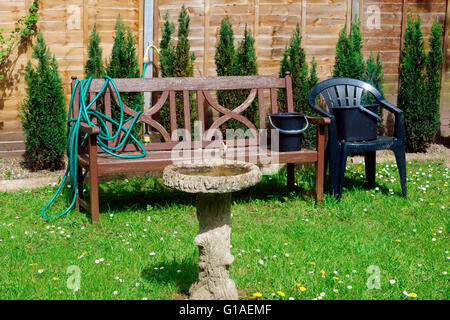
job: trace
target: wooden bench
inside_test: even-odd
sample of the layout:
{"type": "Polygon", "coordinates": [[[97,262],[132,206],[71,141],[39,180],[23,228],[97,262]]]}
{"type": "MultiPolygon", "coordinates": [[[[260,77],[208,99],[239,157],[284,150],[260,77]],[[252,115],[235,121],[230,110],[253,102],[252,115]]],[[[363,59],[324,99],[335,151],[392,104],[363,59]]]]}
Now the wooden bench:
{"type": "MultiPolygon", "coordinates": [[[[209,134],[219,127],[231,118],[244,124],[255,136],[229,140],[223,138],[227,146],[226,154],[221,154],[227,158],[250,161],[260,165],[269,158],[271,164],[287,164],[287,182],[289,189],[296,189],[294,177],[296,163],[315,163],[316,171],[315,193],[317,202],[321,202],[323,197],[325,132],[325,128],[330,118],[308,118],[309,122],[317,125],[316,150],[304,149],[292,152],[279,152],[271,150],[270,139],[263,141],[264,135],[268,128],[267,112],[278,113],[277,91],[281,89],[285,91],[287,112],[293,112],[292,78],[287,73],[284,79],[270,76],[201,77],[181,78],[113,79],[119,92],[151,92],[158,98],[155,104],[138,118],[138,122],[147,123],[151,130],[161,136],[161,142],[152,142],[144,145],[147,152],[146,158],[124,159],[111,156],[97,146],[98,127],[81,123],[80,132],[88,134],[87,145],[78,148],[78,166],[77,170],[78,186],[77,209],[83,208],[90,212],[93,224],[99,221],[98,179],[100,175],[109,174],[160,171],[175,161],[191,161],[192,157],[206,151],[214,153],[222,146],[222,141],[214,138],[209,134]],[[197,140],[181,142],[176,134],[172,134],[157,121],[160,108],[170,108],[170,129],[172,133],[177,129],[176,108],[176,92],[183,96],[184,127],[188,133],[192,131],[190,97],[190,92],[195,92],[195,97],[199,134],[197,140]],[[250,92],[244,103],[232,110],[218,104],[210,91],[246,89],[250,92]],[[256,98],[259,114],[258,119],[259,123],[255,124],[241,114],[256,98]],[[88,199],[83,193],[83,170],[89,171],[90,195],[88,199]],[[208,106],[220,115],[214,120],[209,119],[209,128],[204,128],[208,121],[207,113],[208,106]],[[183,152],[177,150],[180,146],[184,147],[183,152]]],[[[110,84],[104,94],[104,113],[111,117],[111,101],[117,101],[117,96],[110,84]]],[[[105,79],[93,79],[89,89],[89,95],[92,99],[102,87],[105,79]]],[[[125,144],[120,151],[131,155],[139,150],[132,144],[125,144]]],[[[73,107],[73,116],[77,115],[79,108],[78,94],[76,92],[73,107]]],[[[137,115],[135,111],[124,104],[124,113],[132,116],[137,115]]],[[[72,88],[77,78],[72,77],[72,88]]],[[[109,142],[113,145],[118,140],[109,142]]]]}

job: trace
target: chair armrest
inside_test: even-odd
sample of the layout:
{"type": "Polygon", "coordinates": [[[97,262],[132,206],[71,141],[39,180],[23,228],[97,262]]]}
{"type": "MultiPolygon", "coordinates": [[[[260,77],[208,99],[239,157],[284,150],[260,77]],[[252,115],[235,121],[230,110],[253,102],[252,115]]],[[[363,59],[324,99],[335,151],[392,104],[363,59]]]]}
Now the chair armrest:
{"type": "Polygon", "coordinates": [[[403,111],[397,107],[393,105],[387,101],[383,99],[378,102],[380,103],[382,107],[395,114],[396,115],[397,115],[404,112],[403,111]]]}
{"type": "Polygon", "coordinates": [[[312,124],[323,125],[329,125],[331,122],[330,118],[326,117],[313,117],[307,116],[307,120],[312,124]]]}
{"type": "Polygon", "coordinates": [[[81,131],[88,134],[89,135],[98,135],[99,133],[99,129],[98,127],[90,126],[86,123],[84,122],[80,122],[80,131],[81,131]]]}
{"type": "Polygon", "coordinates": [[[402,140],[404,139],[404,114],[402,110],[383,99],[379,101],[382,107],[393,113],[395,117],[394,134],[395,137],[402,140]]]}

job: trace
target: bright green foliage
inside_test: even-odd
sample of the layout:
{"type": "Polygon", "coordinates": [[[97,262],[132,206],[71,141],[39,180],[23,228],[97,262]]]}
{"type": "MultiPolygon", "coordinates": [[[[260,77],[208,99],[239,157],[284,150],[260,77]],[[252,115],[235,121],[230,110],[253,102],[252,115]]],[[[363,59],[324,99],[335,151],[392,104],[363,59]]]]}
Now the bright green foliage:
{"type": "MultiPolygon", "coordinates": [[[[248,29],[246,24],[244,32],[244,36],[238,47],[234,60],[233,69],[234,67],[234,74],[240,76],[258,75],[257,64],[257,59],[254,44],[255,40],[250,29],[248,29]]],[[[257,101],[253,101],[251,105],[241,114],[251,121],[258,129],[259,119],[258,105],[257,101]]],[[[251,90],[235,90],[235,108],[245,101],[251,90]]],[[[240,124],[236,127],[239,128],[246,129],[245,125],[240,124]]],[[[230,128],[233,122],[230,120],[230,128]]]]}
{"type": "MultiPolygon", "coordinates": [[[[118,15],[115,26],[116,33],[114,38],[113,49],[109,61],[107,61],[106,74],[112,78],[140,78],[140,73],[136,50],[136,41],[130,29],[125,26],[119,14],[118,15]]],[[[143,95],[140,93],[121,93],[121,100],[130,108],[139,111],[143,109],[143,95]]],[[[112,111],[113,119],[118,121],[120,116],[119,105],[116,103],[112,103],[112,111]]],[[[140,137],[140,125],[136,124],[133,128],[132,132],[136,137],[140,137]]],[[[127,142],[131,143],[130,138],[127,142]]]]}
{"type": "MultiPolygon", "coordinates": [[[[301,46],[301,35],[298,23],[296,29],[290,40],[289,45],[284,51],[280,69],[279,78],[284,77],[286,72],[290,72],[292,79],[292,83],[294,106],[294,111],[310,115],[314,114],[308,105],[307,98],[309,92],[314,85],[317,84],[318,80],[316,68],[318,67],[314,57],[311,62],[311,73],[308,72],[308,65],[306,61],[306,55],[305,51],[301,46]]],[[[310,128],[305,131],[303,142],[304,146],[309,148],[315,146],[315,126],[311,125],[310,128]]],[[[284,90],[278,90],[278,100],[280,112],[287,112],[285,101],[285,94],[284,90]]]]}
{"type": "MultiPolygon", "coordinates": [[[[37,14],[38,10],[38,0],[34,0],[28,10],[28,13],[20,18],[19,19],[13,31],[7,36],[3,34],[7,32],[7,29],[0,29],[0,69],[3,67],[12,51],[22,40],[27,40],[31,35],[35,34],[36,30],[36,25],[39,15],[37,14]]],[[[5,76],[0,74],[0,80],[5,76]]]]}
{"type": "Polygon", "coordinates": [[[333,77],[343,77],[351,73],[350,62],[351,61],[350,56],[351,48],[349,39],[347,33],[346,26],[344,26],[339,35],[338,41],[336,45],[336,52],[335,63],[333,71],[333,77]]]}
{"type": "Polygon", "coordinates": [[[424,112],[424,117],[428,123],[429,128],[428,135],[428,141],[433,141],[440,128],[440,102],[441,74],[443,61],[442,42],[442,27],[436,19],[432,26],[429,40],[430,48],[427,58],[426,72],[427,76],[427,87],[426,91],[427,97],[427,103],[424,112]]]}
{"type": "MultiPolygon", "coordinates": [[[[221,25],[219,42],[217,46],[215,58],[216,64],[216,68],[218,76],[242,76],[257,75],[257,59],[254,45],[255,40],[250,29],[245,25],[244,36],[237,49],[234,48],[234,37],[231,23],[229,18],[224,18],[221,25]]],[[[218,91],[218,100],[221,105],[229,109],[234,109],[243,103],[248,97],[250,90],[229,90],[227,91],[218,91]]],[[[247,109],[240,114],[249,119],[258,129],[259,123],[259,119],[258,106],[256,98],[247,109]]],[[[222,130],[231,129],[239,129],[248,130],[245,125],[235,120],[231,119],[226,124],[222,125],[222,130]]]]}
{"type": "MultiPolygon", "coordinates": [[[[189,26],[190,20],[187,10],[183,4],[178,17],[178,40],[175,49],[175,59],[174,63],[175,69],[175,77],[193,77],[193,63],[195,60],[195,55],[190,53],[190,45],[188,39],[190,28],[189,26]]],[[[184,128],[184,115],[183,96],[182,92],[177,92],[176,96],[177,118],[177,128],[184,128]]],[[[191,119],[191,123],[199,119],[197,119],[196,107],[193,92],[190,92],[191,119]]]]}
{"type": "Polygon", "coordinates": [[[243,40],[239,44],[236,55],[235,60],[234,66],[235,70],[235,74],[243,76],[248,75],[257,75],[258,72],[257,67],[257,61],[254,44],[255,40],[250,29],[248,29],[246,24],[245,28],[243,40]]]}
{"type": "Polygon", "coordinates": [[[404,38],[404,44],[400,58],[400,74],[399,72],[400,83],[398,97],[398,107],[404,111],[405,125],[406,150],[409,152],[424,152],[427,146],[426,143],[429,139],[429,122],[424,118],[426,106],[426,75],[425,71],[426,63],[426,57],[423,37],[421,29],[421,21],[419,17],[415,18],[409,17],[404,38]]]}
{"type": "Polygon", "coordinates": [[[340,32],[338,41],[336,45],[336,57],[333,72],[333,77],[345,77],[358,79],[362,80],[365,69],[362,52],[362,35],[360,29],[360,20],[351,23],[351,31],[349,36],[347,36],[346,25],[344,27],[340,32]]]}
{"type": "MultiPolygon", "coordinates": [[[[215,57],[216,71],[218,76],[231,76],[235,75],[235,70],[233,66],[234,61],[236,52],[234,46],[234,36],[230,19],[227,17],[222,20],[220,29],[219,34],[219,38],[216,49],[215,57]]],[[[227,108],[234,109],[236,106],[234,100],[234,92],[231,90],[218,90],[217,95],[218,103],[223,106],[227,108]]],[[[227,123],[222,126],[225,131],[227,123]]]]}
{"type": "Polygon", "coordinates": [[[88,53],[88,59],[84,67],[85,77],[86,79],[90,77],[97,78],[101,78],[105,73],[105,69],[103,64],[102,55],[102,50],[100,44],[101,39],[99,34],[96,29],[96,25],[95,23],[93,29],[89,38],[88,53]]]}
{"type": "Polygon", "coordinates": [[[161,27],[162,39],[160,45],[160,54],[159,59],[160,73],[162,77],[170,77],[175,75],[174,68],[175,62],[174,64],[175,56],[175,49],[171,41],[172,34],[176,31],[173,23],[169,22],[168,18],[169,16],[167,12],[164,18],[165,22],[162,28],[161,27]]]}
{"type": "Polygon", "coordinates": [[[64,156],[66,144],[66,114],[62,79],[59,75],[58,70],[58,66],[54,55],[52,56],[46,44],[42,34],[39,31],[36,43],[33,48],[32,58],[37,60],[37,65],[33,65],[29,60],[25,70],[25,78],[27,85],[26,93],[27,95],[21,107],[20,117],[22,122],[22,126],[26,139],[25,143],[26,147],[25,161],[25,165],[32,170],[39,170],[43,169],[58,170],[64,168],[64,156]]]}
{"type": "Polygon", "coordinates": [[[353,74],[352,78],[362,79],[362,75],[364,74],[365,68],[365,64],[363,59],[362,48],[362,34],[360,28],[360,21],[358,18],[356,21],[351,23],[350,43],[351,47],[351,61],[353,65],[353,74]]]}
{"type": "Polygon", "coordinates": [[[317,63],[315,59],[315,57],[313,57],[311,61],[311,69],[308,81],[309,83],[309,87],[311,88],[315,86],[318,82],[319,79],[317,75],[317,63]]]}
{"type": "MultiPolygon", "coordinates": [[[[190,19],[187,10],[183,4],[178,17],[178,40],[176,46],[172,44],[171,39],[172,35],[175,31],[174,25],[168,21],[168,14],[165,15],[165,22],[162,28],[161,54],[159,62],[162,77],[193,77],[193,63],[195,60],[195,55],[190,53],[190,45],[188,39],[190,28],[190,19]]],[[[177,128],[184,128],[184,116],[183,97],[182,92],[176,92],[177,128]]],[[[161,123],[166,129],[170,129],[170,119],[169,104],[168,101],[160,111],[161,123]]],[[[191,119],[191,123],[197,120],[196,108],[193,93],[190,93],[191,119]]]]}
{"type": "Polygon", "coordinates": [[[178,21],[178,39],[177,44],[175,50],[175,72],[176,76],[181,77],[193,77],[193,63],[195,59],[195,55],[190,53],[190,45],[188,40],[189,30],[190,18],[186,9],[184,5],[183,5],[179,14],[178,21]]]}

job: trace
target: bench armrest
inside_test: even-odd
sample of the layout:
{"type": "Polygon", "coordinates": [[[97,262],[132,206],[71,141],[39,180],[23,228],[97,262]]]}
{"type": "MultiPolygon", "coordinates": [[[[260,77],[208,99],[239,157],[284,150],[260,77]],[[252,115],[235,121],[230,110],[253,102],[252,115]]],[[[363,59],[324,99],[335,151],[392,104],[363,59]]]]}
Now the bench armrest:
{"type": "Polygon", "coordinates": [[[331,122],[330,118],[326,117],[313,117],[307,116],[308,121],[313,124],[322,125],[329,125],[331,122]]]}
{"type": "Polygon", "coordinates": [[[99,133],[99,128],[97,127],[91,126],[84,122],[80,122],[80,131],[81,131],[88,134],[89,135],[98,135],[99,133]]]}

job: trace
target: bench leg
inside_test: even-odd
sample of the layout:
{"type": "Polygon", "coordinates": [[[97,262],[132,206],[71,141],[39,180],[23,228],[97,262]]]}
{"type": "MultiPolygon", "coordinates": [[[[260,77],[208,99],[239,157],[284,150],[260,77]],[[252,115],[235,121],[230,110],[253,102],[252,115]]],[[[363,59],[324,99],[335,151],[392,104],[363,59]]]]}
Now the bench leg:
{"type": "Polygon", "coordinates": [[[98,223],[99,221],[99,207],[98,186],[98,179],[97,172],[93,173],[91,170],[90,175],[90,207],[91,219],[92,223],[98,223]]]}
{"type": "Polygon", "coordinates": [[[90,184],[90,207],[91,219],[92,223],[99,223],[99,208],[98,185],[98,176],[97,153],[97,147],[96,136],[92,135],[89,138],[89,162],[90,184]]]}
{"type": "Polygon", "coordinates": [[[287,163],[287,186],[290,191],[294,191],[296,189],[295,186],[295,163],[287,163]]]}
{"type": "Polygon", "coordinates": [[[324,182],[325,176],[325,126],[317,126],[316,132],[317,134],[316,149],[317,147],[317,161],[315,165],[316,167],[316,179],[315,184],[316,188],[315,193],[315,197],[316,203],[322,203],[323,199],[324,182]]]}
{"type": "Polygon", "coordinates": [[[77,191],[76,206],[76,210],[80,212],[80,199],[83,199],[83,178],[82,167],[78,165],[77,166],[77,191]]]}
{"type": "Polygon", "coordinates": [[[315,199],[316,203],[322,203],[323,199],[324,183],[324,158],[319,155],[318,160],[315,165],[316,169],[315,172],[316,175],[315,180],[315,189],[316,187],[315,194],[315,199]]]}

